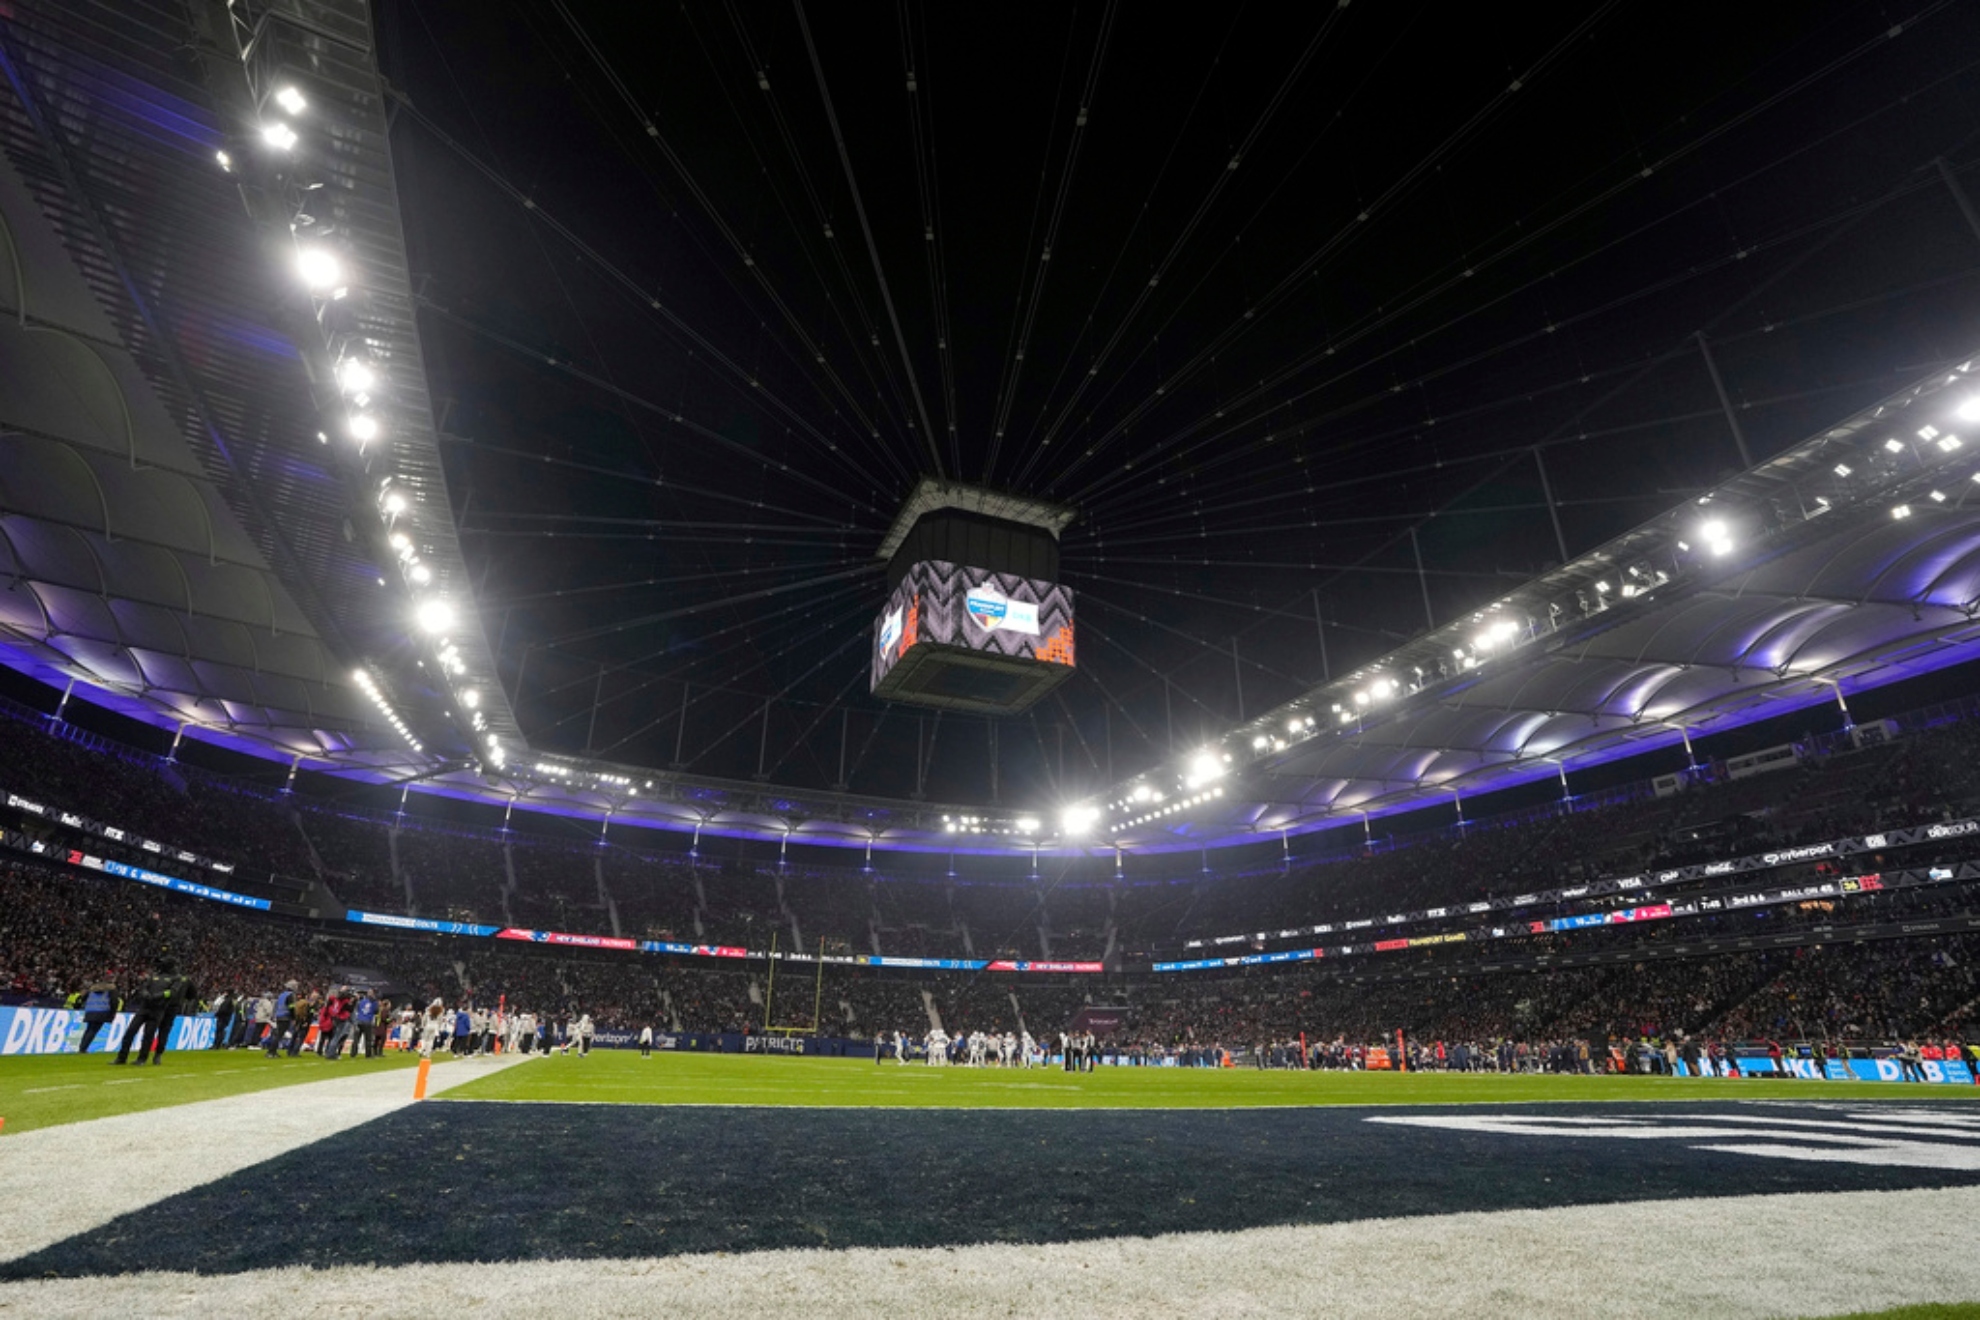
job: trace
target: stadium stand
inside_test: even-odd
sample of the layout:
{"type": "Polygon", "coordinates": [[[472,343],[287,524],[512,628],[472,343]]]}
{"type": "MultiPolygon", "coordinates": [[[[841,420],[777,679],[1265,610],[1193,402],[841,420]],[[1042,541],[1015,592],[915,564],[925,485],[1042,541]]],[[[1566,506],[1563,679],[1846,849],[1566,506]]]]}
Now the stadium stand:
{"type": "MultiPolygon", "coordinates": [[[[1214,874],[1180,864],[1171,877],[1096,883],[1082,876],[997,883],[857,867],[792,867],[705,860],[606,842],[470,830],[404,815],[381,818],[214,778],[102,740],[10,721],[9,791],[62,811],[85,812],[237,866],[233,887],[319,877],[344,903],[450,921],[736,946],[917,957],[1104,960],[1106,976],[1024,977],[834,966],[822,982],[819,1031],[855,1037],[958,1023],[971,1029],[1057,1031],[1089,1002],[1124,1011],[1123,1040],[1142,1050],[1241,1046],[1267,1062],[1303,1033],[1310,1042],[1466,1041],[1468,1061],[1514,1040],[1541,1061],[1580,1041],[1604,1061],[1611,1040],[1693,1037],[1881,1042],[1974,1029],[1980,936],[1950,932],[1928,941],[1843,938],[1849,933],[1980,918],[1980,883],[1955,869],[1980,849],[1951,838],[1857,858],[1818,857],[1770,868],[1759,878],[1773,887],[1898,866],[1944,873],[1942,881],[1851,896],[1704,911],[1688,920],[1508,934],[1485,954],[1457,941],[1332,966],[1246,967],[1179,976],[1148,973],[1148,957],[1241,932],[1370,919],[1373,931],[1459,929],[1460,918],[1393,923],[1389,916],[1920,824],[1961,819],[1980,802],[1980,723],[1921,717],[1898,740],[1860,750],[1835,741],[1798,748],[1793,770],[1729,782],[1710,767],[1675,795],[1633,785],[1585,808],[1531,811],[1252,873],[1214,874]]],[[[241,911],[19,856],[0,872],[0,984],[11,1002],[54,1003],[105,970],[133,988],[167,951],[186,961],[204,994],[260,995],[290,978],[325,987],[354,967],[383,974],[406,995],[584,1010],[611,1024],[696,1033],[813,1025],[808,964],[787,967],[783,995],[766,1015],[764,968],[600,950],[476,945],[440,936],[241,911]]],[[[1757,880],[1727,874],[1674,881],[1660,896],[1712,896],[1757,880]]],[[[1546,898],[1508,912],[1522,923],[1581,910],[1578,903],[1546,898]]],[[[9,824],[46,844],[62,837],[47,818],[11,811],[9,824]]]]}

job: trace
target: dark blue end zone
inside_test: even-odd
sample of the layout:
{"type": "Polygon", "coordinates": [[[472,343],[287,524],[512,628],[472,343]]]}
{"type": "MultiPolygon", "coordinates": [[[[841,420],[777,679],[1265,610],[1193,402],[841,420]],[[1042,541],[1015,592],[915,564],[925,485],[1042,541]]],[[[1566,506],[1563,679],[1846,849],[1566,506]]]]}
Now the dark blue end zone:
{"type": "MultiPolygon", "coordinates": [[[[154,1205],[0,1268],[0,1277],[70,1276],[152,1270],[231,1272],[273,1267],[643,1256],[782,1248],[915,1247],[994,1242],[1040,1243],[1372,1218],[1706,1196],[1929,1187],[1980,1183],[1980,1170],[1754,1157],[1709,1151],[1680,1140],[1606,1140],[1389,1125],[1382,1116],[1637,1117],[1676,1125],[1703,1115],[1838,1120],[1845,1110],[1805,1105],[1566,1105],[1191,1111],[939,1111],[633,1107],[461,1102],[420,1105],[154,1205]]],[[[1823,1141],[1786,1125],[1784,1140],[1823,1141]]],[[[1969,1148],[1953,1130],[1946,1151],[1969,1148]]]]}

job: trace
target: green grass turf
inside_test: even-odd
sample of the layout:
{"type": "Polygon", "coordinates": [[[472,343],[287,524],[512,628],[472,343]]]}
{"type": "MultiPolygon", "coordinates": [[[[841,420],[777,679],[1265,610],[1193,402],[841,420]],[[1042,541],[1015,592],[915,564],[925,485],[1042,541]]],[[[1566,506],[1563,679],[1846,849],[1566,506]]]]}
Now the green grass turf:
{"type": "Polygon", "coordinates": [[[377,1060],[345,1060],[331,1064],[308,1052],[292,1060],[284,1055],[270,1061],[258,1050],[168,1052],[164,1064],[115,1066],[101,1054],[0,1057],[0,1139],[28,1130],[386,1069],[406,1068],[417,1061],[416,1056],[394,1053],[377,1060]]]}
{"type": "Polygon", "coordinates": [[[1932,1303],[1903,1306],[1882,1311],[1853,1313],[1837,1320],[1980,1320],[1980,1303],[1965,1302],[1961,1303],[1932,1303]]]}
{"type": "Polygon", "coordinates": [[[1980,1088],[1917,1084],[1472,1074],[1412,1074],[1102,1067],[1082,1076],[1055,1070],[941,1068],[841,1059],[659,1053],[644,1059],[635,1051],[600,1050],[588,1057],[554,1056],[452,1088],[445,1099],[655,1104],[985,1108],[1230,1108],[1263,1106],[1621,1100],[1841,1099],[1980,1100],[1980,1088]]]}

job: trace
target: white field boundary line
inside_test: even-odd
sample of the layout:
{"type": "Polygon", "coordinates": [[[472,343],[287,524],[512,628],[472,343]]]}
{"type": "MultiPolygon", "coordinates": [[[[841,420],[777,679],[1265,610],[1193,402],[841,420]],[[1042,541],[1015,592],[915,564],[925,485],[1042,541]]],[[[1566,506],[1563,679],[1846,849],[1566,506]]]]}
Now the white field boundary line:
{"type": "MultiPolygon", "coordinates": [[[[293,1085],[26,1131],[0,1138],[0,1260],[22,1256],[135,1210],[411,1105],[415,1070],[395,1069],[293,1085]]],[[[519,1057],[474,1062],[461,1060],[430,1072],[429,1096],[527,1060],[519,1057]]]]}
{"type": "MultiPolygon", "coordinates": [[[[445,1097],[455,1103],[523,1105],[722,1109],[764,1109],[1039,1112],[1102,1112],[1111,1113],[1202,1112],[1237,1113],[1259,1111],[1437,1108],[1509,1107],[1547,1105],[1598,1105],[1611,1106],[1714,1103],[1749,1105],[1887,1105],[1897,1110],[1917,1102],[1895,1096],[1801,1101],[1768,1098],[1700,1097],[1694,1100],[1634,1099],[1419,1100],[1283,1103],[1238,1104],[1153,1103],[1128,1105],[1066,1104],[1009,1105],[970,1103],[820,1103],[798,1100],[777,1103],[738,1101],[693,1101],[658,1099],[610,1100],[601,1099],[490,1097],[458,1095],[445,1097]]],[[[766,1087],[725,1087],[729,1090],[780,1090],[766,1087]]],[[[1959,1103],[1980,1102],[1980,1094],[1959,1103]]]]}
{"type": "Polygon", "coordinates": [[[422,1316],[466,1312],[498,1320],[554,1314],[580,1320],[665,1313],[745,1320],[784,1315],[865,1320],[876,1314],[971,1320],[1014,1315],[1127,1320],[1323,1315],[1378,1320],[1425,1316],[1518,1316],[1522,1320],[1581,1320],[1586,1317],[1816,1317],[1910,1304],[1980,1300],[1980,1254],[1972,1250],[1971,1226],[1980,1216],[1980,1187],[1667,1200],[1031,1245],[1001,1244],[924,1249],[785,1250],[727,1255],[268,1270],[231,1275],[168,1273],[22,1282],[0,1286],[0,1309],[52,1320],[132,1314],[205,1320],[214,1315],[295,1320],[362,1315],[422,1316]],[[1821,1269],[1810,1269],[1809,1244],[1821,1243],[1821,1269]]]}

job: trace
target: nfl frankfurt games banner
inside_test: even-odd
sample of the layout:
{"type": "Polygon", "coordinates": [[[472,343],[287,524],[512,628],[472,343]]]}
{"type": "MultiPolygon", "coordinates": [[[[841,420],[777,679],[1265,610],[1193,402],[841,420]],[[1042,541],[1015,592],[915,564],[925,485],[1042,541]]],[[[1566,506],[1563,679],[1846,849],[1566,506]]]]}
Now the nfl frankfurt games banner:
{"type": "Polygon", "coordinates": [[[0,830],[0,845],[44,859],[114,875],[163,889],[234,906],[266,911],[272,906],[269,900],[241,894],[221,888],[160,873],[112,859],[101,858],[12,831],[0,830]]]}
{"type": "Polygon", "coordinates": [[[1972,837],[1980,837],[1980,818],[1965,819],[1915,826],[1822,843],[1783,848],[1749,856],[1588,882],[1580,885],[1458,905],[1391,914],[1385,916],[1281,930],[1189,940],[1184,948],[1201,948],[1330,934],[1381,925],[1397,925],[1620,894],[1650,896],[1656,889],[1665,886],[1972,837]]]}
{"type": "Polygon", "coordinates": [[[128,831],[73,813],[54,809],[8,791],[4,795],[7,808],[21,811],[62,827],[105,839],[177,862],[195,866],[222,874],[231,874],[235,869],[233,865],[212,860],[191,852],[154,841],[128,831]]]}
{"type": "Polygon", "coordinates": [[[1738,893],[1694,895],[1678,901],[1429,935],[1250,954],[1153,963],[1153,972],[1183,972],[1383,953],[1460,942],[1469,943],[1610,925],[1638,923],[1759,907],[1806,903],[1829,903],[1896,888],[1980,878],[1980,865],[1969,863],[1874,875],[1851,876],[1804,885],[1738,893]]]}
{"type": "MultiPolygon", "coordinates": [[[[85,1015],[81,1010],[0,1006],[0,1056],[78,1053],[85,1015]]],[[[216,1026],[211,1013],[176,1017],[166,1043],[169,1051],[210,1049],[216,1026]]],[[[92,1054],[113,1053],[119,1048],[135,1014],[120,1013],[92,1042],[92,1054]]]]}

